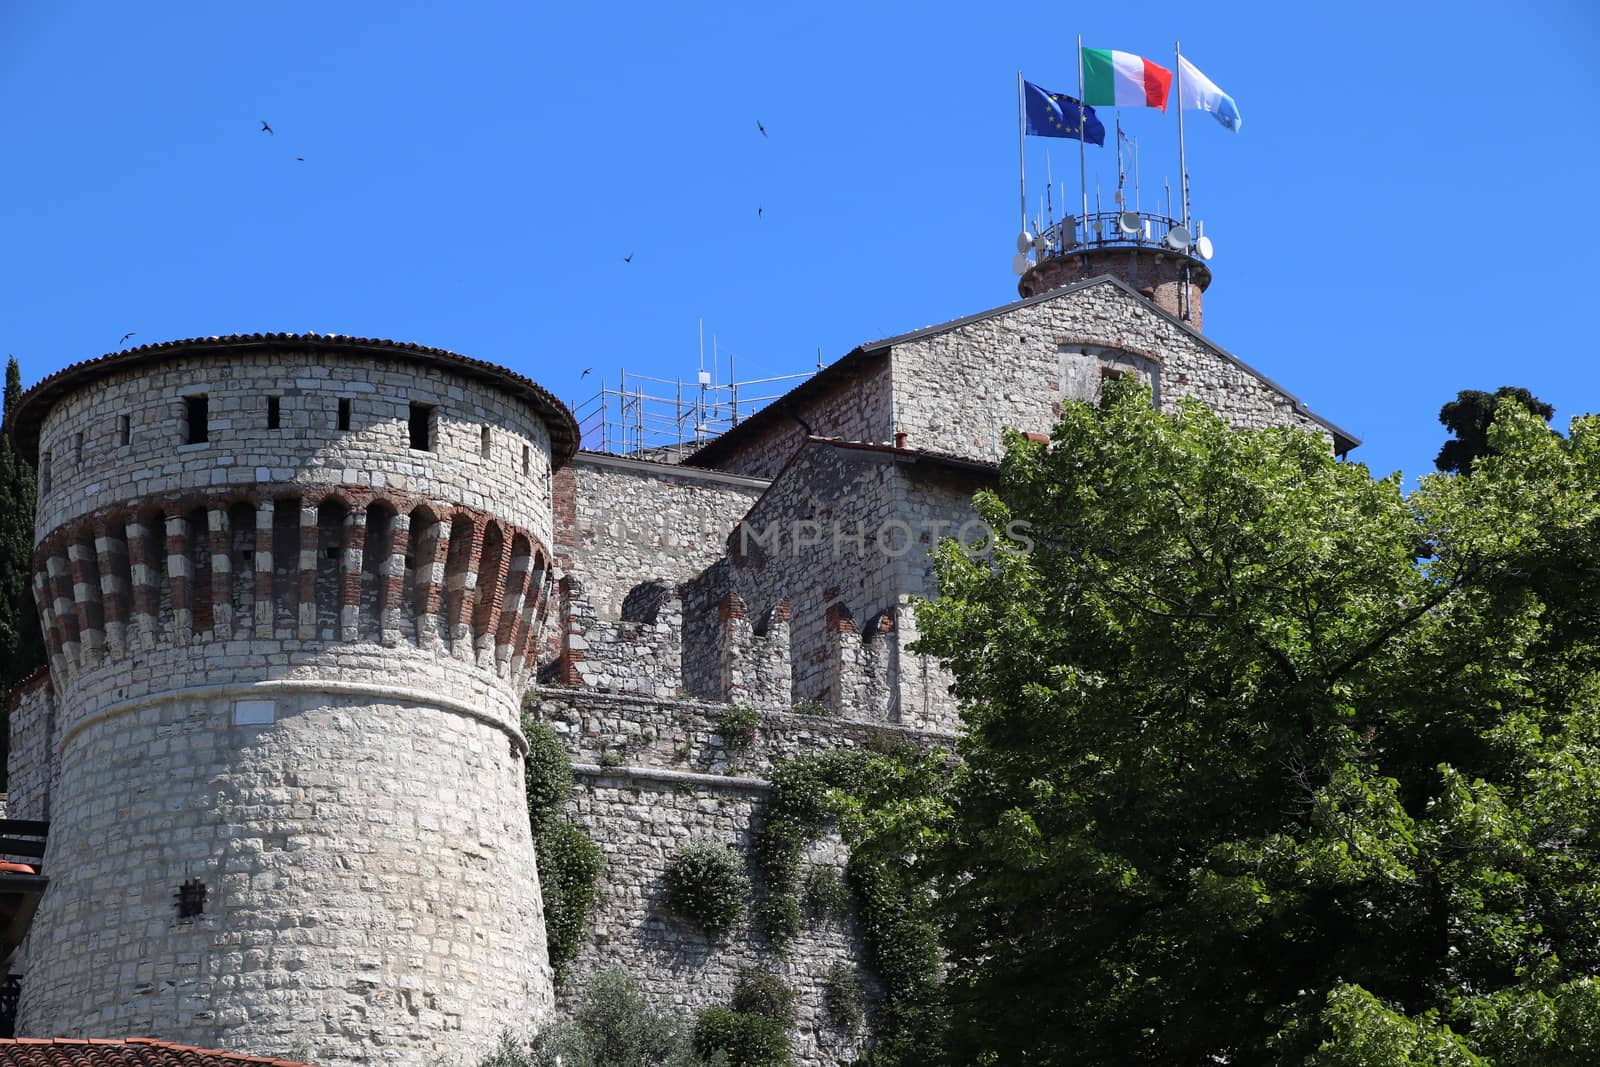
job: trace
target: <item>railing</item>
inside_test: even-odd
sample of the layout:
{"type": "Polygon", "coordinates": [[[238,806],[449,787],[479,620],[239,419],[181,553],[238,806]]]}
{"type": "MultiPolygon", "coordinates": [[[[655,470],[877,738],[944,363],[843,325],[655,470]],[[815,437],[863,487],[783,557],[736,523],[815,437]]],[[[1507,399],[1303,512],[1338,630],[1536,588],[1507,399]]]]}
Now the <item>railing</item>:
{"type": "Polygon", "coordinates": [[[25,857],[27,862],[37,871],[45,854],[49,823],[45,821],[16,819],[0,819],[0,857],[25,857]]]}
{"type": "MultiPolygon", "coordinates": [[[[1054,256],[1084,248],[1113,247],[1150,247],[1165,245],[1168,233],[1180,224],[1178,220],[1162,214],[1140,211],[1101,211],[1082,216],[1069,216],[1046,228],[1039,236],[1044,242],[1043,248],[1035,241],[1035,251],[1041,256],[1054,256]]],[[[1190,240],[1177,250],[1187,252],[1194,236],[1190,234],[1190,240]]]]}
{"type": "Polygon", "coordinates": [[[805,373],[718,384],[656,378],[620,370],[614,387],[601,378],[598,392],[573,406],[580,430],[581,447],[586,450],[675,461],[728,430],[812,375],[805,373]]]}

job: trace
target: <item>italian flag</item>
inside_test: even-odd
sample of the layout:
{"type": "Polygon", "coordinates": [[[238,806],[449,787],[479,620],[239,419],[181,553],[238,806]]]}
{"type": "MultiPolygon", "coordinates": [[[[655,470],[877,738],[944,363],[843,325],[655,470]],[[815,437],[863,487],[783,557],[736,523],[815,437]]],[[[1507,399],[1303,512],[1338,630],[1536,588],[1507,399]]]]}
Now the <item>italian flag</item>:
{"type": "Polygon", "coordinates": [[[1083,102],[1089,106],[1155,107],[1165,111],[1173,72],[1140,56],[1120,51],[1092,49],[1081,49],[1083,77],[1083,102]]]}

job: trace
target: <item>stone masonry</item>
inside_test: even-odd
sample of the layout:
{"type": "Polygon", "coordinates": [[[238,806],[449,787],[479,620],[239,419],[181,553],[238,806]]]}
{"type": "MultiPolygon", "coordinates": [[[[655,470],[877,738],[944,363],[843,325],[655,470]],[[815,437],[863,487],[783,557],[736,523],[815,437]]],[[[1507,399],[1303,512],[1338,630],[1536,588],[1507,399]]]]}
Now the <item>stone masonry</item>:
{"type": "MultiPolygon", "coordinates": [[[[800,1003],[792,1049],[807,1067],[848,1062],[868,1041],[877,992],[854,917],[808,916],[797,946],[780,958],[748,924],[714,944],[663,907],[662,871],[677,846],[703,836],[747,850],[760,826],[773,767],[797,756],[888,742],[952,748],[960,720],[945,667],[913,652],[916,601],[937,594],[932,552],[949,535],[977,550],[998,535],[977,525],[972,494],[993,484],[1008,429],[1045,439],[1066,402],[1096,402],[1108,377],[1137,376],[1164,411],[1194,397],[1239,427],[1304,426],[1342,453],[1359,442],[1122,281],[1104,276],[856,349],[679,464],[579,452],[571,415],[537,386],[490,364],[391,342],[272,335],[157,345],[71,368],[29,391],[14,435],[42,461],[35,588],[51,671],[13,697],[12,814],[50,820],[47,894],[12,971],[22,973],[25,1033],[149,1034],[266,1055],[298,1050],[325,1064],[467,1062],[504,1027],[536,1026],[555,998],[572,1003],[597,967],[621,965],[660,1007],[684,1014],[727,1004],[742,967],[768,965],[794,986],[800,1003]],[[563,739],[579,783],[567,813],[606,855],[589,936],[566,988],[552,992],[521,774],[523,701],[563,739]],[[840,962],[860,967],[870,1027],[856,1036],[834,1032],[823,1009],[823,974],[840,962]],[[721,717],[740,705],[760,715],[753,744],[721,736],[721,717]],[[180,920],[172,894],[191,877],[209,890],[205,913],[180,920]]],[[[806,855],[807,865],[843,870],[844,846],[830,833],[806,855]]]]}

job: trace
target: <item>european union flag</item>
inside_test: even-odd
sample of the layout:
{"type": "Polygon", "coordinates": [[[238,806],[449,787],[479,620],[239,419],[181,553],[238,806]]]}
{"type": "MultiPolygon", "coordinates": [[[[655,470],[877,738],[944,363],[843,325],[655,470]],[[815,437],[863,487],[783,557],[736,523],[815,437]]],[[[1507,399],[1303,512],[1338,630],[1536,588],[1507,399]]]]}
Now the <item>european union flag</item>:
{"type": "Polygon", "coordinates": [[[1105,128],[1093,108],[1068,95],[1050,92],[1025,80],[1025,99],[1026,133],[1035,136],[1078,139],[1100,146],[1104,146],[1105,128]],[[1082,114],[1082,132],[1080,132],[1080,109],[1082,114]]]}

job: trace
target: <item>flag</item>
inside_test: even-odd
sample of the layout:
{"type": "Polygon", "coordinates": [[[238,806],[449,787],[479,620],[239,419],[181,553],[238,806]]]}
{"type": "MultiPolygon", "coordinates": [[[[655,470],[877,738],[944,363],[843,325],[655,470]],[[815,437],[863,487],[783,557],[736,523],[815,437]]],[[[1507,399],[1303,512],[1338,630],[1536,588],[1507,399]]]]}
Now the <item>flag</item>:
{"type": "Polygon", "coordinates": [[[1105,129],[1092,107],[1083,106],[1076,98],[1063,94],[1050,92],[1030,82],[1024,81],[1025,97],[1026,133],[1035,136],[1079,139],[1087,143],[1104,146],[1105,129]],[[1082,113],[1083,133],[1080,137],[1080,109],[1082,113]]]}
{"type": "Polygon", "coordinates": [[[1095,106],[1155,107],[1165,111],[1172,78],[1172,72],[1138,55],[1113,50],[1081,49],[1085,103],[1095,106]]]}
{"type": "Polygon", "coordinates": [[[1185,58],[1180,55],[1181,93],[1180,108],[1210,112],[1225,128],[1238,132],[1242,126],[1242,118],[1234,99],[1224,92],[1185,58]]]}

